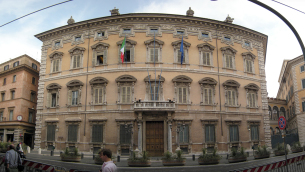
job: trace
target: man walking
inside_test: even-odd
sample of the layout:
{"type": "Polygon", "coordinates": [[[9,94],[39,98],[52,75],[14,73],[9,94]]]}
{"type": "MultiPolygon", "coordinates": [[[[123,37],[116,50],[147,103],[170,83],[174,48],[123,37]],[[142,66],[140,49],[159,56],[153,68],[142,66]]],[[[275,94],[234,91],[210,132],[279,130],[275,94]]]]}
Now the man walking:
{"type": "Polygon", "coordinates": [[[106,172],[117,172],[117,168],[116,166],[111,159],[112,155],[112,152],[108,149],[104,149],[99,152],[100,157],[104,162],[102,166],[102,170],[99,171],[106,172]]]}
{"type": "Polygon", "coordinates": [[[20,164],[22,162],[20,156],[18,156],[18,154],[15,150],[14,151],[15,147],[12,143],[10,146],[9,144],[8,151],[7,151],[5,156],[6,172],[18,172],[18,163],[20,164]]]}

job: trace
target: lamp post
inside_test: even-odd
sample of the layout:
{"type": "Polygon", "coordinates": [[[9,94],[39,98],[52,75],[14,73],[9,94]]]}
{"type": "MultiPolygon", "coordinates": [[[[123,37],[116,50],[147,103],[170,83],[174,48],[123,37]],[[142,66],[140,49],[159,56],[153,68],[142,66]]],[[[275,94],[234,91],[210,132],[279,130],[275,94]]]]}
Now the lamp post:
{"type": "Polygon", "coordinates": [[[182,126],[182,128],[180,124],[177,125],[177,130],[176,128],[177,136],[177,147],[176,151],[179,151],[180,149],[180,145],[179,140],[180,142],[180,137],[179,133],[181,132],[185,129],[185,125],[183,122],[182,126]]]}

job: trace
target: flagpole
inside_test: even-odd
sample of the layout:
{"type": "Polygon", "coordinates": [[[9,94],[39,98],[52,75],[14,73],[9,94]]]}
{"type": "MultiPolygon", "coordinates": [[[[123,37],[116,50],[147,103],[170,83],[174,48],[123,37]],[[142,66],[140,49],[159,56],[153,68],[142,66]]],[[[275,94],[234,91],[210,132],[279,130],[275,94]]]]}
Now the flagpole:
{"type": "MultiPolygon", "coordinates": [[[[125,54],[126,51],[126,47],[125,49],[126,45],[126,33],[125,35],[125,41],[124,54],[124,61],[126,61],[126,52],[125,54]]],[[[125,63],[126,65],[126,69],[127,67],[127,63],[125,63]]]]}

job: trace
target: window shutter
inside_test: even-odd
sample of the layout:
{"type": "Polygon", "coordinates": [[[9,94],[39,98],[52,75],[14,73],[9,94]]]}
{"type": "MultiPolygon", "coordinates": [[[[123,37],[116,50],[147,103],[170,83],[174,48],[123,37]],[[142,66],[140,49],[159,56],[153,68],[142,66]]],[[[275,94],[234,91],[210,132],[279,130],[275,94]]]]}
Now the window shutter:
{"type": "Polygon", "coordinates": [[[73,56],[72,60],[73,66],[73,68],[76,68],[76,56],[73,56]]]}
{"type": "Polygon", "coordinates": [[[101,87],[99,90],[99,98],[98,103],[103,103],[103,89],[101,87]]]}
{"type": "Polygon", "coordinates": [[[61,60],[57,59],[56,62],[56,66],[55,70],[58,71],[59,71],[59,61],[61,60]]]}
{"type": "Polygon", "coordinates": [[[122,92],[121,96],[122,94],[121,98],[121,100],[122,98],[121,103],[125,103],[126,101],[126,87],[122,87],[122,92]]]}
{"type": "Polygon", "coordinates": [[[56,96],[56,106],[59,105],[59,97],[60,95],[58,90],[57,89],[56,96]]]}
{"type": "Polygon", "coordinates": [[[252,68],[253,70],[253,62],[251,61],[249,61],[250,72],[252,73],[253,72],[252,68]]]}
{"type": "Polygon", "coordinates": [[[210,141],[210,130],[209,132],[210,128],[209,125],[205,125],[205,141],[208,142],[210,141]]]}
{"type": "Polygon", "coordinates": [[[56,70],[56,60],[53,60],[52,63],[52,72],[55,72],[56,70]]]}
{"type": "Polygon", "coordinates": [[[154,57],[153,50],[155,49],[151,48],[150,51],[150,62],[154,62],[154,57]]]}
{"type": "Polygon", "coordinates": [[[81,90],[78,90],[77,93],[77,102],[76,100],[77,104],[79,104],[81,103],[81,90]]]}
{"type": "Polygon", "coordinates": [[[227,99],[228,105],[232,105],[231,92],[232,91],[227,91],[227,99]]]}
{"type": "Polygon", "coordinates": [[[210,53],[206,53],[207,60],[205,61],[207,61],[207,65],[211,65],[210,53]]]}
{"type": "Polygon", "coordinates": [[[251,99],[251,94],[249,92],[247,95],[248,103],[248,104],[250,108],[252,104],[251,99]]]}
{"type": "Polygon", "coordinates": [[[80,64],[80,55],[78,55],[77,58],[77,67],[81,67],[80,64]]]}
{"type": "Polygon", "coordinates": [[[131,87],[127,87],[127,93],[126,102],[131,102],[131,87]]]}
{"type": "Polygon", "coordinates": [[[235,91],[232,91],[232,105],[236,105],[236,95],[235,91]]]}
{"type": "Polygon", "coordinates": [[[230,64],[230,60],[229,57],[230,56],[226,55],[226,60],[225,58],[226,63],[226,67],[229,68],[230,66],[229,62],[230,64]]]}
{"type": "Polygon", "coordinates": [[[187,103],[187,89],[185,88],[183,88],[183,103],[187,103]]]}
{"type": "Polygon", "coordinates": [[[204,89],[204,103],[207,104],[208,104],[208,89],[204,89]]]}
{"type": "Polygon", "coordinates": [[[181,87],[177,88],[179,89],[178,95],[179,99],[179,103],[183,103],[182,100],[182,88],[181,87]]]}
{"type": "Polygon", "coordinates": [[[207,54],[205,52],[201,53],[203,54],[203,65],[207,65],[207,56],[206,58],[207,54]]]}
{"type": "Polygon", "coordinates": [[[215,127],[216,126],[212,125],[210,127],[210,139],[211,137],[210,141],[215,142],[215,127]]]}
{"type": "Polygon", "coordinates": [[[96,104],[100,103],[98,101],[98,89],[94,89],[94,93],[95,103],[96,104]]]}
{"type": "Polygon", "coordinates": [[[92,62],[92,66],[96,66],[97,64],[97,53],[95,50],[93,53],[92,62]]]}
{"type": "Polygon", "coordinates": [[[103,60],[103,64],[107,64],[107,57],[108,53],[107,55],[107,49],[105,49],[104,52],[103,60]]]}
{"type": "Polygon", "coordinates": [[[135,48],[133,47],[131,48],[130,49],[130,62],[134,62],[135,50],[135,48]]]}
{"type": "Polygon", "coordinates": [[[118,62],[119,64],[122,63],[121,57],[121,53],[120,48],[121,50],[121,45],[119,45],[118,52],[118,62]]]}
{"type": "Polygon", "coordinates": [[[207,90],[209,91],[209,104],[212,104],[212,89],[207,90]]]}
{"type": "Polygon", "coordinates": [[[72,90],[69,90],[68,93],[68,105],[72,105],[72,90]]]}
{"type": "Polygon", "coordinates": [[[252,94],[252,107],[255,107],[255,94],[252,94]]]}
{"type": "Polygon", "coordinates": [[[231,56],[229,56],[230,64],[230,68],[233,68],[233,57],[231,56]]]}
{"type": "Polygon", "coordinates": [[[50,107],[51,105],[51,93],[47,93],[47,105],[45,106],[50,107]]]}
{"type": "Polygon", "coordinates": [[[177,56],[177,63],[181,63],[181,53],[179,48],[177,51],[178,58],[177,56]]]}

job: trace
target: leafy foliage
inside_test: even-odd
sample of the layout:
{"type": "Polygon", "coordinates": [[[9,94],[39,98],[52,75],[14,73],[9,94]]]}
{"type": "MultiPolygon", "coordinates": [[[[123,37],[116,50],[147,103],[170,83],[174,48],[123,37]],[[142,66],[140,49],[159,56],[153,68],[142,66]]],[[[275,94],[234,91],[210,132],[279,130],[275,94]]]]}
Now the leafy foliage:
{"type": "Polygon", "coordinates": [[[258,146],[256,151],[254,153],[257,155],[262,156],[266,155],[270,155],[270,151],[268,151],[266,145],[265,145],[261,147],[259,146],[258,146]]]}
{"type": "Polygon", "coordinates": [[[63,157],[71,157],[80,156],[79,152],[78,154],[78,149],[76,148],[71,149],[71,150],[67,147],[64,152],[64,153],[60,155],[63,157]]]}
{"type": "Polygon", "coordinates": [[[150,160],[149,155],[147,151],[143,151],[142,153],[142,157],[138,157],[134,151],[131,156],[128,160],[131,161],[135,161],[146,162],[150,160]]]}
{"type": "Polygon", "coordinates": [[[161,159],[164,160],[181,160],[181,161],[185,159],[182,155],[183,153],[183,151],[182,150],[178,150],[178,152],[177,150],[175,154],[174,154],[168,151],[166,151],[163,158],[161,159]]]}
{"type": "Polygon", "coordinates": [[[245,158],[246,156],[245,151],[244,153],[244,149],[242,146],[240,150],[239,150],[235,148],[232,148],[231,152],[230,157],[241,158],[245,158]]]}
{"type": "Polygon", "coordinates": [[[298,149],[302,148],[300,142],[298,141],[299,142],[294,142],[292,148],[293,149],[298,149]]]}
{"type": "Polygon", "coordinates": [[[198,159],[204,161],[216,161],[221,159],[221,156],[217,154],[217,149],[213,149],[213,153],[212,154],[208,154],[206,153],[207,151],[204,147],[202,150],[202,155],[200,155],[198,159]]]}

